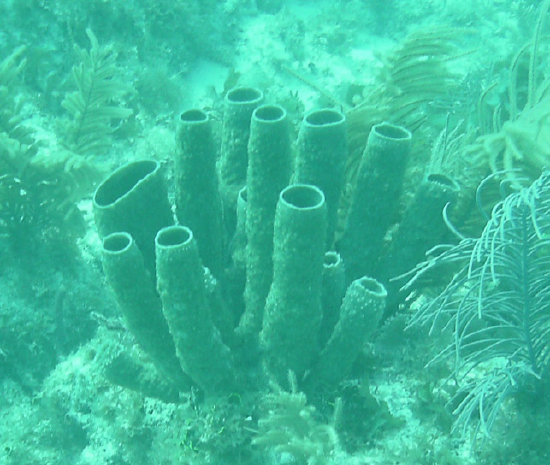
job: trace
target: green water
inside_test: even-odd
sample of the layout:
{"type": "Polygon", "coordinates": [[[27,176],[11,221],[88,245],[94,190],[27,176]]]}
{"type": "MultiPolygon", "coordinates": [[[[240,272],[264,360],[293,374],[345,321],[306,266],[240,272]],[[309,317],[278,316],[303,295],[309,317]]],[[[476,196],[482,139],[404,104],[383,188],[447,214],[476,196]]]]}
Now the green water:
{"type": "Polygon", "coordinates": [[[0,0],[0,465],[343,464],[532,464],[549,464],[550,289],[548,168],[550,164],[549,0],[307,0],[0,0]]]}

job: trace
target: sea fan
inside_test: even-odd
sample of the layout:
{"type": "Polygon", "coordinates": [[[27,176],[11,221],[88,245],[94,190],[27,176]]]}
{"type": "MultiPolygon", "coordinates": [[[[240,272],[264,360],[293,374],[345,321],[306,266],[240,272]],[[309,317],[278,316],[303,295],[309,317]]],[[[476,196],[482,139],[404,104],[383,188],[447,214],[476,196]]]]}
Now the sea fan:
{"type": "Polygon", "coordinates": [[[416,314],[412,323],[431,324],[431,332],[442,323],[453,330],[453,340],[437,358],[450,356],[454,358],[454,376],[462,384],[454,400],[456,419],[455,427],[466,429],[475,415],[480,416],[474,432],[489,433],[503,402],[513,393],[533,391],[541,395],[543,389],[548,388],[550,361],[550,171],[546,171],[531,186],[511,194],[493,208],[492,215],[479,239],[465,239],[455,246],[439,247],[440,253],[434,258],[419,265],[409,287],[422,276],[442,265],[457,264],[461,267],[446,287],[444,291],[416,314]]]}
{"type": "Polygon", "coordinates": [[[130,87],[118,79],[119,71],[116,65],[116,53],[109,47],[103,47],[99,45],[97,39],[91,30],[87,28],[86,32],[91,43],[91,47],[89,52],[78,47],[74,47],[80,59],[80,63],[74,66],[72,72],[78,90],[68,93],[62,103],[63,107],[72,115],[73,119],[70,125],[68,145],[71,150],[78,154],[93,152],[97,153],[108,148],[111,142],[110,136],[118,127],[112,123],[126,119],[131,115],[132,111],[119,105],[121,99],[130,91],[130,87]]]}
{"type": "Polygon", "coordinates": [[[26,65],[24,55],[26,48],[22,46],[16,49],[0,63],[0,176],[11,174],[19,175],[36,153],[39,145],[35,140],[33,131],[24,119],[22,112],[22,103],[26,100],[19,97],[22,80],[21,76],[26,65]]]}

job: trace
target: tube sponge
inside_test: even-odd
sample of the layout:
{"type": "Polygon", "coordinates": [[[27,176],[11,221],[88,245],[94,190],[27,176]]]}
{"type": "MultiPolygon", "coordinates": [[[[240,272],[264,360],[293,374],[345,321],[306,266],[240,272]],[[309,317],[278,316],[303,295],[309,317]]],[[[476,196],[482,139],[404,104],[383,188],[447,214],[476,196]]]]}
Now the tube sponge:
{"type": "Polygon", "coordinates": [[[343,261],[338,253],[334,251],[327,251],[324,256],[323,273],[322,298],[323,310],[323,320],[320,332],[320,342],[322,347],[325,345],[333,331],[336,324],[339,318],[340,308],[346,290],[345,285],[345,267],[343,261]]]}
{"type": "Polygon", "coordinates": [[[179,223],[192,228],[202,261],[219,280],[221,276],[223,256],[223,232],[222,205],[218,187],[218,179],[216,169],[216,153],[209,116],[206,112],[198,109],[192,109],[181,113],[177,133],[178,150],[175,159],[176,205],[176,213],[179,223]]]}
{"type": "Polygon", "coordinates": [[[338,206],[344,179],[344,172],[348,149],[346,121],[344,114],[336,110],[327,108],[312,111],[304,116],[297,140],[298,150],[293,182],[317,185],[325,194],[327,209],[327,241],[329,246],[331,245],[336,227],[338,206]]]}
{"type": "Polygon", "coordinates": [[[302,376],[318,352],[318,334],[322,319],[322,309],[321,296],[326,224],[326,215],[324,195],[320,189],[313,185],[295,184],[287,187],[281,192],[277,206],[274,231],[273,280],[266,302],[263,325],[260,335],[260,343],[264,350],[264,357],[266,368],[282,386],[287,384],[288,370],[292,370],[298,377],[302,376]]]}
{"type": "Polygon", "coordinates": [[[411,203],[406,210],[397,230],[392,236],[392,241],[388,251],[379,264],[377,276],[385,285],[388,291],[388,310],[395,310],[394,306],[402,296],[398,295],[399,285],[391,279],[411,269],[425,258],[425,253],[440,242],[443,234],[448,230],[443,218],[443,210],[447,204],[454,204],[459,195],[460,187],[454,179],[444,174],[436,173],[430,173],[424,177],[416,190],[411,203]]]}
{"type": "Polygon", "coordinates": [[[348,375],[351,368],[362,348],[365,341],[378,325],[384,311],[387,292],[383,285],[374,279],[365,277],[352,282],[346,291],[340,312],[340,318],[331,337],[322,352],[318,362],[309,377],[310,382],[324,384],[333,388],[348,375]]]}
{"type": "Polygon", "coordinates": [[[339,250],[345,263],[348,282],[365,275],[373,275],[383,244],[383,239],[396,214],[402,187],[405,168],[410,152],[412,135],[407,129],[388,123],[381,123],[373,127],[369,135],[366,148],[359,167],[355,186],[343,236],[340,242],[339,250]]]}
{"type": "Polygon", "coordinates": [[[235,226],[235,221],[234,217],[238,192],[246,183],[248,160],[248,144],[252,111],[260,105],[263,99],[263,91],[252,87],[237,87],[228,91],[225,97],[225,104],[222,131],[221,157],[219,161],[220,189],[225,212],[225,216],[229,234],[231,235],[235,226]]]}
{"type": "Polygon", "coordinates": [[[163,227],[173,224],[173,217],[167,194],[167,188],[158,162],[154,160],[139,160],[125,165],[117,169],[100,184],[93,196],[93,204],[95,221],[101,238],[115,232],[124,231],[130,234],[143,256],[147,268],[154,277],[155,256],[154,251],[154,241],[156,233],[163,227]]]}
{"type": "Polygon", "coordinates": [[[151,278],[145,268],[142,256],[130,234],[123,232],[116,232],[105,237],[102,244],[102,253],[103,265],[106,277],[115,294],[117,302],[124,316],[127,326],[134,336],[139,346],[150,356],[161,373],[173,382],[181,390],[188,389],[192,384],[188,377],[181,371],[174,344],[169,332],[168,326],[162,312],[162,305],[151,278]]]}
{"type": "Polygon", "coordinates": [[[257,334],[261,330],[263,313],[266,298],[272,281],[273,269],[272,257],[273,251],[273,238],[275,211],[280,192],[289,183],[291,168],[291,148],[286,110],[277,105],[262,105],[254,110],[252,116],[248,149],[249,161],[247,175],[246,232],[247,239],[246,262],[246,284],[244,296],[246,311],[241,319],[239,331],[245,334],[257,334]]]}
{"type": "Polygon", "coordinates": [[[205,283],[205,273],[199,258],[198,249],[190,229],[183,226],[172,226],[159,230],[155,240],[157,260],[157,288],[162,301],[164,314],[170,330],[182,368],[207,394],[226,390],[230,388],[233,375],[233,365],[229,349],[223,342],[219,331],[212,322],[205,283]]]}

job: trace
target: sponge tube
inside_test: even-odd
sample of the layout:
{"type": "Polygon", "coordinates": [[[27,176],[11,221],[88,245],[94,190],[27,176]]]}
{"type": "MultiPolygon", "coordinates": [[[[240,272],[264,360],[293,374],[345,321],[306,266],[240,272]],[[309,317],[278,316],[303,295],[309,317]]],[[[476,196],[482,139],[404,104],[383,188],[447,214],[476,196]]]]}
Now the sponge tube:
{"type": "Polygon", "coordinates": [[[348,375],[351,368],[362,348],[364,343],[377,326],[384,311],[387,293],[383,285],[374,279],[364,277],[352,282],[347,290],[341,307],[340,318],[329,341],[320,356],[318,363],[311,373],[309,378],[312,383],[319,383],[334,387],[348,375]]]}
{"type": "Polygon", "coordinates": [[[130,234],[123,232],[116,232],[105,237],[102,244],[102,253],[103,265],[106,277],[115,294],[117,302],[124,316],[126,324],[140,346],[152,359],[159,371],[174,383],[181,390],[187,390],[192,384],[188,377],[183,373],[176,355],[175,347],[162,312],[162,305],[151,278],[145,268],[142,256],[130,234]]]}
{"type": "Polygon", "coordinates": [[[322,298],[323,310],[323,320],[320,332],[320,343],[322,348],[325,345],[333,331],[336,324],[339,318],[340,308],[345,292],[345,267],[343,261],[338,253],[334,251],[327,251],[324,256],[323,273],[322,298]]]}
{"type": "Polygon", "coordinates": [[[127,164],[117,169],[99,185],[93,197],[93,204],[95,220],[99,234],[102,238],[111,233],[124,231],[130,234],[142,253],[145,264],[150,273],[154,277],[154,241],[156,233],[160,228],[173,224],[173,217],[167,195],[167,191],[159,163],[154,160],[139,160],[127,164]]]}
{"type": "Polygon", "coordinates": [[[401,192],[405,168],[409,157],[412,135],[405,128],[388,123],[381,123],[373,127],[369,135],[368,142],[359,167],[355,186],[343,236],[341,240],[339,250],[345,263],[348,282],[365,275],[373,275],[383,244],[383,239],[396,214],[401,192]]]}
{"type": "Polygon", "coordinates": [[[443,216],[443,210],[447,204],[454,204],[459,195],[460,187],[454,179],[444,174],[436,173],[429,173],[420,183],[414,195],[411,203],[406,210],[397,230],[392,236],[392,241],[387,253],[380,262],[377,276],[385,285],[388,291],[388,310],[395,311],[395,305],[403,296],[399,296],[399,282],[389,280],[408,271],[425,258],[425,253],[440,242],[447,229],[443,216]]]}
{"type": "Polygon", "coordinates": [[[288,381],[288,370],[292,370],[298,377],[302,376],[318,352],[318,334],[322,318],[321,290],[325,244],[326,218],[326,210],[324,196],[320,189],[313,185],[295,184],[287,187],[281,192],[276,212],[274,233],[273,280],[266,302],[262,332],[260,334],[260,343],[264,350],[264,358],[267,369],[283,387],[288,381]]]}
{"type": "Polygon", "coordinates": [[[176,347],[176,352],[184,371],[207,393],[219,392],[230,388],[233,376],[231,355],[228,347],[224,345],[219,331],[212,322],[205,283],[204,271],[199,258],[197,246],[190,229],[183,226],[171,226],[160,230],[156,236],[157,272],[157,288],[161,297],[164,314],[176,347]]]}
{"type": "Polygon", "coordinates": [[[344,179],[344,172],[348,150],[346,120],[344,114],[336,110],[327,108],[313,111],[305,115],[301,125],[297,141],[298,149],[294,178],[294,182],[312,184],[318,186],[325,195],[327,207],[327,245],[331,247],[336,226],[339,202],[344,179]]]}
{"type": "Polygon", "coordinates": [[[240,333],[257,335],[261,329],[265,301],[272,281],[273,269],[272,255],[273,251],[273,238],[275,211],[280,192],[289,182],[291,166],[291,150],[286,110],[277,105],[263,105],[254,110],[252,117],[248,150],[249,158],[247,178],[246,231],[247,240],[246,263],[246,284],[244,296],[246,310],[240,321],[240,333]]]}
{"type": "Polygon", "coordinates": [[[246,184],[246,177],[248,161],[248,154],[247,149],[250,130],[251,115],[254,109],[260,105],[263,99],[263,91],[252,87],[237,87],[228,91],[225,97],[225,105],[222,130],[221,156],[219,161],[220,183],[220,188],[229,237],[233,234],[235,223],[235,215],[236,203],[239,190],[246,184]]]}
{"type": "Polygon", "coordinates": [[[198,109],[192,109],[181,113],[177,132],[178,150],[175,159],[176,200],[176,215],[180,224],[184,224],[193,230],[202,261],[219,280],[221,276],[223,255],[223,228],[221,199],[218,188],[218,180],[216,170],[216,153],[209,116],[206,112],[198,109]]]}

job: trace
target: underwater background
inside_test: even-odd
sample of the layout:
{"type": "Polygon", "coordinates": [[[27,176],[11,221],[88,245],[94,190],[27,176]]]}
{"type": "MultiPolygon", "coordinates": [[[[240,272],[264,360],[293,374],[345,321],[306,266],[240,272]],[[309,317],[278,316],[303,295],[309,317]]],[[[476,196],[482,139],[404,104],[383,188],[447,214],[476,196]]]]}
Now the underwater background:
{"type": "Polygon", "coordinates": [[[550,157],[549,0],[118,0],[0,0],[0,465],[182,464],[550,464],[550,157]]]}

